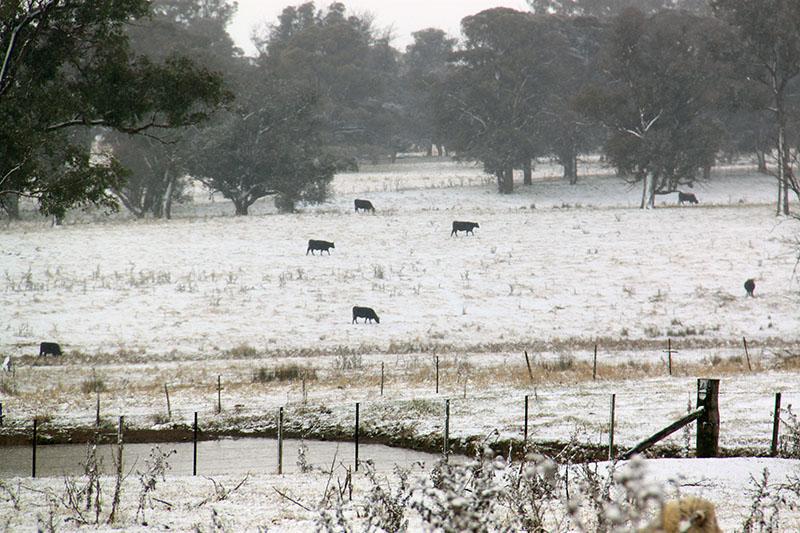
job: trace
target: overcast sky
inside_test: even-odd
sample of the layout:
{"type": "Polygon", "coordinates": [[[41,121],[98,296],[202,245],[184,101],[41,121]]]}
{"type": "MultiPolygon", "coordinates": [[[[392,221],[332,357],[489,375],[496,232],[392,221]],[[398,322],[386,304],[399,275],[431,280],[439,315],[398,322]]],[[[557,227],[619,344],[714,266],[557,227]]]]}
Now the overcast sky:
{"type": "MultiPolygon", "coordinates": [[[[375,16],[375,25],[380,29],[391,28],[394,36],[393,45],[402,51],[411,41],[411,33],[429,27],[434,27],[442,29],[453,36],[458,36],[460,31],[460,20],[464,17],[492,7],[503,6],[526,11],[528,7],[525,0],[348,0],[344,2],[349,12],[359,13],[370,12],[375,16]]],[[[256,53],[249,38],[253,26],[273,24],[285,6],[290,5],[300,5],[303,1],[293,2],[289,0],[238,0],[238,12],[231,24],[229,31],[236,44],[249,55],[256,53]]],[[[333,0],[315,1],[318,9],[328,6],[333,0]]]]}

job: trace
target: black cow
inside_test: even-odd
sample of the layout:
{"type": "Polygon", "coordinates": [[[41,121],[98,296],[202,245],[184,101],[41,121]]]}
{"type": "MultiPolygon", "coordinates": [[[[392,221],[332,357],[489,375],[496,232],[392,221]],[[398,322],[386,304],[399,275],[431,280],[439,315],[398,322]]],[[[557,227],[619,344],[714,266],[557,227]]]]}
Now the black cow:
{"type": "Polygon", "coordinates": [[[314,251],[318,249],[321,253],[326,250],[330,256],[330,249],[335,248],[334,243],[322,240],[318,240],[310,239],[308,242],[308,246],[306,254],[307,256],[310,251],[314,255],[314,251]]]}
{"type": "Polygon", "coordinates": [[[678,191],[678,202],[681,206],[684,202],[688,202],[691,204],[700,204],[696,197],[694,193],[686,193],[678,191]]]}
{"type": "Polygon", "coordinates": [[[752,278],[745,281],[744,286],[748,296],[754,297],[755,282],[752,278]]]}
{"type": "Polygon", "coordinates": [[[374,206],[372,204],[369,200],[355,199],[354,201],[355,211],[356,212],[360,211],[359,210],[375,212],[374,206]]]}
{"type": "Polygon", "coordinates": [[[373,319],[376,323],[380,324],[380,320],[378,316],[373,309],[368,307],[364,307],[354,306],[352,309],[352,322],[357,324],[357,318],[365,318],[365,324],[368,320],[370,323],[373,319]]]}
{"type": "Polygon", "coordinates": [[[40,347],[39,356],[45,355],[62,356],[62,351],[58,343],[50,342],[41,342],[40,347]]]}
{"type": "Polygon", "coordinates": [[[458,231],[463,231],[468,234],[471,233],[474,235],[473,228],[479,228],[479,224],[474,222],[458,221],[453,221],[452,226],[451,236],[456,235],[458,231]]]}

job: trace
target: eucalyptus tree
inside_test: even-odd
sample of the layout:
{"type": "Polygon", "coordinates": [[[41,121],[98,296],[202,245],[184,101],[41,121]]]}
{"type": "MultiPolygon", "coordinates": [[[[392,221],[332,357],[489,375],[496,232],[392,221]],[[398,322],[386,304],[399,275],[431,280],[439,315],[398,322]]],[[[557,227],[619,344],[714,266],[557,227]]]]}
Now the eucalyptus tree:
{"type": "Polygon", "coordinates": [[[700,170],[711,166],[720,145],[721,129],[714,113],[719,97],[724,61],[726,35],[723,26],[713,19],[676,11],[664,11],[648,17],[638,10],[628,9],[613,21],[602,54],[601,65],[608,78],[585,89],[579,100],[579,108],[590,117],[605,125],[610,132],[604,149],[611,162],[629,176],[632,182],[642,184],[641,208],[654,206],[656,195],[674,192],[682,185],[690,186],[701,177],[700,170]]]}
{"type": "Polygon", "coordinates": [[[399,53],[390,46],[389,37],[376,31],[369,17],[348,13],[344,4],[337,2],[331,4],[324,10],[318,10],[312,1],[297,6],[285,8],[278,20],[265,35],[256,36],[256,44],[260,54],[258,63],[273,75],[298,85],[314,89],[318,95],[323,121],[322,141],[330,152],[338,154],[341,160],[351,160],[357,157],[375,159],[382,154],[392,155],[404,144],[400,130],[396,127],[403,110],[398,92],[400,71],[399,53]]]}
{"type": "Polygon", "coordinates": [[[800,199],[800,184],[792,169],[789,137],[790,109],[790,85],[797,80],[800,73],[800,2],[788,0],[710,0],[715,14],[736,28],[738,38],[733,42],[741,44],[740,49],[749,60],[749,68],[740,74],[761,84],[770,92],[770,103],[776,135],[778,196],[777,213],[789,214],[789,190],[793,190],[800,199]]]}
{"type": "Polygon", "coordinates": [[[496,175],[500,194],[513,192],[513,169],[528,166],[531,159],[546,151],[546,132],[543,128],[545,104],[548,96],[557,85],[553,68],[563,44],[563,36],[544,20],[507,8],[494,8],[462,19],[462,31],[465,38],[464,47],[453,54],[452,68],[445,82],[443,104],[436,112],[443,130],[448,132],[446,143],[456,151],[459,158],[481,161],[487,171],[496,175]]]}
{"type": "MultiPolygon", "coordinates": [[[[154,61],[163,61],[178,53],[209,69],[224,75],[227,87],[233,90],[236,67],[242,53],[235,46],[226,29],[236,8],[226,0],[155,0],[152,4],[152,12],[150,16],[126,27],[132,50],[154,61]]],[[[171,218],[172,202],[184,199],[187,185],[186,160],[192,156],[190,138],[197,130],[193,128],[180,128],[154,136],[131,136],[121,132],[107,131],[103,136],[103,143],[130,172],[121,187],[115,187],[114,192],[126,208],[137,217],[149,216],[171,218]]]]}
{"type": "Polygon", "coordinates": [[[114,209],[117,204],[109,189],[121,186],[126,172],[112,157],[100,162],[91,157],[91,145],[77,131],[92,127],[104,127],[133,134],[194,124],[204,119],[226,97],[219,76],[197,66],[185,57],[173,55],[158,63],[131,52],[125,29],[126,24],[149,15],[150,2],[143,0],[4,0],[0,5],[0,121],[4,126],[0,131],[0,197],[29,197],[34,199],[42,213],[60,216],[70,207],[78,205],[96,205],[114,209]]]}
{"type": "Polygon", "coordinates": [[[247,215],[249,207],[262,197],[274,196],[276,206],[282,211],[292,211],[298,201],[318,202],[325,199],[335,170],[334,160],[323,149],[321,140],[320,105],[318,96],[313,89],[271,75],[251,66],[246,86],[249,90],[240,92],[235,104],[220,114],[213,125],[204,128],[192,137],[192,151],[196,155],[186,162],[191,175],[211,190],[219,193],[233,202],[236,215],[247,215]]]}
{"type": "Polygon", "coordinates": [[[444,134],[436,120],[436,109],[442,104],[443,86],[448,70],[448,63],[458,40],[450,37],[441,29],[429,28],[412,33],[413,43],[407,46],[402,60],[403,66],[403,85],[406,97],[404,114],[408,135],[417,146],[425,147],[428,156],[432,155],[432,147],[435,146],[440,157],[447,152],[443,142],[444,134]]]}

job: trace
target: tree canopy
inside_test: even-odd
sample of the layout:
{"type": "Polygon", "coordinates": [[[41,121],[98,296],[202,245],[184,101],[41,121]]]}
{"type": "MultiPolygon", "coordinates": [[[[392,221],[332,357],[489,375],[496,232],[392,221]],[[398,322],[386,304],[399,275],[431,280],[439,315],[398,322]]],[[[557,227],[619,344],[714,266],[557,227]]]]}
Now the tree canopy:
{"type": "Polygon", "coordinates": [[[120,186],[125,171],[111,158],[99,161],[91,156],[91,137],[76,131],[92,127],[104,127],[132,134],[197,124],[225,99],[221,77],[206,69],[199,68],[187,58],[173,54],[158,62],[132,52],[125,30],[126,23],[148,16],[150,3],[145,0],[9,0],[0,4],[0,49],[3,59],[0,69],[0,121],[7,126],[0,130],[0,196],[9,206],[8,197],[34,197],[43,213],[61,215],[71,206],[94,204],[113,208],[117,203],[108,190],[120,186]]]}

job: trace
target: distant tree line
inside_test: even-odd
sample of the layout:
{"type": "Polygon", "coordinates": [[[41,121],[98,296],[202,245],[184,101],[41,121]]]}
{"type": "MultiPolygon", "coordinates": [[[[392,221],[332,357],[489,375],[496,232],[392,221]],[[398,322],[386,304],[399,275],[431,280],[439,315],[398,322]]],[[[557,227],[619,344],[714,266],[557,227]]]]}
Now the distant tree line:
{"type": "Polygon", "coordinates": [[[185,199],[192,179],[229,199],[240,216],[256,201],[270,195],[279,209],[291,212],[299,202],[323,202],[336,171],[357,169],[362,162],[393,161],[401,151],[416,150],[478,162],[497,179],[499,193],[513,193],[515,170],[528,185],[537,158],[551,158],[561,164],[565,181],[577,183],[579,155],[600,152],[624,179],[642,187],[641,207],[654,206],[656,197],[708,178],[717,160],[755,154],[761,171],[774,173],[778,182],[777,212],[788,213],[790,193],[800,198],[800,186],[794,172],[799,147],[800,2],[762,0],[529,0],[530,12],[494,8],[463,18],[461,41],[434,27],[413,33],[413,41],[402,53],[390,45],[390,35],[375,28],[369,16],[352,14],[338,1],[320,9],[311,2],[285,8],[275,23],[252,36],[259,56],[245,58],[225,30],[236,7],[228,0],[8,0],[0,5],[0,174],[0,206],[10,218],[18,215],[21,196],[35,199],[42,213],[61,217],[67,209],[88,205],[114,209],[120,203],[137,217],[171,217],[172,205],[185,199]]]}

